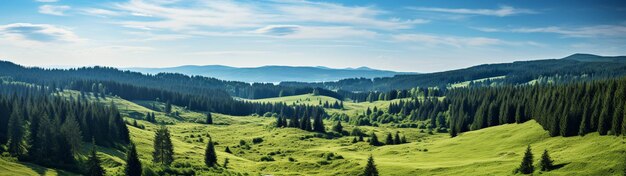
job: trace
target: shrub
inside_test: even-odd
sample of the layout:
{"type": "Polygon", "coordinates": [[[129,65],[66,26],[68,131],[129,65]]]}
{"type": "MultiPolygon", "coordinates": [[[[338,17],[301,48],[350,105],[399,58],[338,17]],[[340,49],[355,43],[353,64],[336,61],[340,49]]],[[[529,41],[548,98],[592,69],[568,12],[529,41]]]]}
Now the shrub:
{"type": "Polygon", "coordinates": [[[253,138],[252,141],[255,145],[256,144],[263,142],[263,138],[259,137],[255,137],[257,138],[253,138]]]}
{"type": "Polygon", "coordinates": [[[275,161],[273,157],[269,156],[264,156],[260,158],[260,161],[267,162],[275,161]]]}

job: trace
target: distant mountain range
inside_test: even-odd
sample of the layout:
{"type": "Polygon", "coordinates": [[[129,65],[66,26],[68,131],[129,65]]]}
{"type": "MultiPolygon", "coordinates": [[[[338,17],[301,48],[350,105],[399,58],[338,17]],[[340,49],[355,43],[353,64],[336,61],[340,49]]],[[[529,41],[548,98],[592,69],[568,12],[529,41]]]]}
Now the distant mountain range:
{"type": "Polygon", "coordinates": [[[503,77],[503,79],[497,79],[499,83],[511,85],[524,84],[542,78],[547,78],[551,77],[560,81],[587,79],[597,79],[608,78],[626,75],[626,56],[601,56],[589,54],[579,54],[581,53],[568,56],[561,59],[550,59],[523,61],[518,61],[510,63],[486,64],[479,65],[466,68],[432,73],[427,73],[411,75],[398,75],[391,77],[387,77],[376,79],[348,79],[319,83],[293,82],[281,82],[280,85],[290,87],[320,87],[332,90],[363,91],[387,91],[397,89],[408,89],[416,87],[446,87],[446,85],[467,81],[496,77],[503,77]]]}
{"type": "Polygon", "coordinates": [[[390,77],[401,74],[415,74],[417,73],[397,72],[385,70],[379,70],[366,67],[350,68],[338,69],[319,66],[315,67],[305,66],[273,66],[251,67],[243,68],[218,65],[208,65],[204,66],[188,65],[183,66],[162,68],[124,68],[122,69],[152,74],[163,73],[179,73],[189,75],[197,75],[216,78],[223,80],[250,82],[260,82],[277,83],[285,81],[308,82],[314,82],[335,81],[348,78],[365,78],[390,77]]]}

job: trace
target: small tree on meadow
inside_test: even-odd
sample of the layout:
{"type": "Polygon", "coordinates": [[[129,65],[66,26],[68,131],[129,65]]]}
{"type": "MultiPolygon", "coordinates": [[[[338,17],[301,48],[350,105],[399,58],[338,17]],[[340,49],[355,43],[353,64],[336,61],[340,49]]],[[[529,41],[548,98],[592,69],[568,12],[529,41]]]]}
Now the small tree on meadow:
{"type": "Polygon", "coordinates": [[[393,145],[394,143],[393,137],[392,137],[391,133],[388,133],[385,141],[385,145],[393,145]]]}
{"type": "Polygon", "coordinates": [[[378,172],[372,155],[370,155],[368,159],[367,166],[366,164],[365,169],[363,175],[364,176],[378,176],[379,174],[378,172]]]}
{"type": "Polygon", "coordinates": [[[518,171],[524,174],[529,174],[533,172],[534,171],[533,160],[533,154],[532,154],[530,145],[528,145],[521,164],[517,171],[518,171]]]}
{"type": "Polygon", "coordinates": [[[552,169],[553,167],[553,161],[549,155],[547,150],[544,150],[544,154],[543,152],[540,163],[540,167],[541,171],[548,171],[552,169]]]}
{"type": "Polygon", "coordinates": [[[375,133],[374,134],[372,131],[371,136],[369,140],[370,145],[375,146],[380,146],[382,145],[379,141],[375,133]]]}
{"type": "Polygon", "coordinates": [[[214,145],[211,138],[209,138],[209,141],[206,148],[205,153],[205,162],[206,166],[211,167],[215,166],[215,165],[217,162],[217,158],[216,153],[214,147],[214,145]]]}

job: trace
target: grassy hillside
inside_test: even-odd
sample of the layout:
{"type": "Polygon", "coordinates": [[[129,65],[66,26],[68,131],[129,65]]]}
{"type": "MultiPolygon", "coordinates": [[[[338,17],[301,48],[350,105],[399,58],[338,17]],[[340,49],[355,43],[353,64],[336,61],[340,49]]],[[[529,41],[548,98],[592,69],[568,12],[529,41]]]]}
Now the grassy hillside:
{"type": "MultiPolygon", "coordinates": [[[[532,145],[536,164],[543,149],[548,149],[559,168],[548,173],[550,175],[615,175],[621,171],[624,154],[624,144],[622,138],[611,136],[600,136],[595,133],[582,137],[550,137],[534,120],[521,124],[510,124],[464,133],[455,138],[449,138],[447,134],[427,134],[416,128],[393,128],[388,126],[374,127],[358,127],[368,133],[374,131],[383,142],[385,134],[399,132],[408,138],[408,144],[373,147],[364,142],[354,144],[350,142],[353,137],[349,136],[333,139],[315,137],[315,133],[289,128],[273,128],[274,118],[246,116],[242,117],[213,114],[215,125],[198,124],[192,122],[205,116],[201,113],[174,106],[174,110],[180,112],[180,118],[174,118],[149,108],[157,109],[163,105],[156,102],[140,101],[135,102],[111,97],[97,101],[116,104],[128,121],[130,116],[155,112],[158,120],[167,120],[176,124],[168,126],[171,131],[176,160],[171,167],[189,171],[195,170],[196,174],[220,173],[225,176],[239,173],[253,175],[355,175],[360,173],[369,155],[373,155],[381,175],[512,175],[512,171],[519,165],[526,145],[532,145]],[[217,144],[216,149],[220,166],[227,157],[230,161],[227,169],[208,169],[203,164],[203,154],[209,134],[217,144]],[[262,138],[263,142],[253,143],[252,138],[262,138]],[[223,151],[228,145],[232,154],[223,151]],[[264,157],[275,161],[262,161],[264,157]],[[241,139],[247,144],[241,145],[241,139]]],[[[132,141],[136,144],[139,156],[144,166],[150,166],[154,132],[158,126],[139,119],[138,124],[145,125],[145,130],[129,126],[132,141]]],[[[71,173],[48,169],[29,164],[15,162],[6,157],[0,160],[0,173],[8,173],[26,175],[67,175],[71,173]]],[[[113,149],[98,148],[99,154],[108,173],[115,175],[120,175],[124,164],[124,153],[113,149]]],[[[320,96],[305,95],[272,99],[255,100],[258,101],[281,101],[303,103],[313,103],[332,98],[320,96]]],[[[357,111],[370,106],[388,104],[388,102],[374,102],[372,103],[347,103],[345,108],[357,111]]],[[[353,126],[346,126],[345,130],[351,130],[353,126]]],[[[329,130],[331,122],[325,122],[329,130]]],[[[85,145],[85,152],[91,146],[85,145]]]]}

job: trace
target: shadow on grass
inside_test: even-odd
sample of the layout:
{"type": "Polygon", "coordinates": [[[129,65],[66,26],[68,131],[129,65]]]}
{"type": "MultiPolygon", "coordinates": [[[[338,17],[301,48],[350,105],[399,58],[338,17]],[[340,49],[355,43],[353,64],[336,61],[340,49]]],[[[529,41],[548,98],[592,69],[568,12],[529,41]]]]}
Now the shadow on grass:
{"type": "Polygon", "coordinates": [[[571,163],[562,163],[560,164],[552,165],[554,166],[549,169],[551,170],[556,170],[561,168],[571,163]]]}

